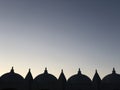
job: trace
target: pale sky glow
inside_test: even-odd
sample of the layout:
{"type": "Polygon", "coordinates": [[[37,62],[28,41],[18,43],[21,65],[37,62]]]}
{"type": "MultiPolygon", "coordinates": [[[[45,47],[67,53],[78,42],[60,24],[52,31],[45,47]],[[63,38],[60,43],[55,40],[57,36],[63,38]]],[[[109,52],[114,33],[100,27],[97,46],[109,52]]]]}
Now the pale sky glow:
{"type": "Polygon", "coordinates": [[[19,0],[21,1],[13,0],[1,0],[0,3],[0,67],[1,67],[0,71],[0,75],[4,74],[5,72],[9,72],[12,66],[14,66],[15,71],[25,77],[30,67],[34,78],[39,74],[43,73],[45,67],[48,67],[48,72],[54,75],[58,78],[62,68],[67,78],[68,78],[72,75],[77,73],[79,67],[82,73],[88,76],[92,79],[96,68],[102,78],[106,75],[112,72],[112,68],[114,67],[116,68],[116,72],[120,73],[120,14],[120,1],[116,0],[102,0],[98,1],[94,0],[68,0],[64,1],[64,0],[60,1],[54,0],[50,1],[46,0],[19,0]]]}

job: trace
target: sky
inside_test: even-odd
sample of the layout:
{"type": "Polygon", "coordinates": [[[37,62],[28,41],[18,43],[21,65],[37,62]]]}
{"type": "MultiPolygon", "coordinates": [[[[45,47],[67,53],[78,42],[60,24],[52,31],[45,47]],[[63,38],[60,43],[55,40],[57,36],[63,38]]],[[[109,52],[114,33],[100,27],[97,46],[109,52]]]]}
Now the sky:
{"type": "Polygon", "coordinates": [[[82,73],[88,76],[92,79],[96,68],[102,79],[106,75],[111,73],[114,66],[117,73],[120,73],[120,0],[0,0],[0,76],[9,71],[13,65],[15,72],[21,74],[24,78],[27,73],[29,68],[31,68],[32,75],[35,77],[40,74],[44,72],[45,67],[47,67],[49,73],[53,74],[58,78],[61,72],[62,68],[67,79],[71,76],[77,73],[80,67],[82,73]]]}

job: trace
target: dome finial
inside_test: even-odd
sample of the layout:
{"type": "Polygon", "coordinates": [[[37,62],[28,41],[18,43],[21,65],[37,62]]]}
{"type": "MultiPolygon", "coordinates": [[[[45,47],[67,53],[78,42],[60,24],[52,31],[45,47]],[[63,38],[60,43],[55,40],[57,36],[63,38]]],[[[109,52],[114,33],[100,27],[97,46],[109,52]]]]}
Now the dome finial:
{"type": "Polygon", "coordinates": [[[63,73],[63,69],[61,69],[61,73],[63,73]]]}
{"type": "Polygon", "coordinates": [[[81,71],[79,67],[78,74],[81,74],[81,71]]]}
{"type": "Polygon", "coordinates": [[[114,66],[113,69],[112,73],[116,73],[114,66]]]}
{"type": "Polygon", "coordinates": [[[14,67],[12,65],[11,73],[14,73],[14,67]]]}
{"type": "Polygon", "coordinates": [[[44,73],[48,74],[46,73],[48,73],[47,68],[46,66],[45,69],[44,73]]]}
{"type": "Polygon", "coordinates": [[[97,69],[96,68],[95,73],[97,73],[97,69]]]}
{"type": "Polygon", "coordinates": [[[29,72],[31,72],[31,69],[29,67],[29,72]]]}

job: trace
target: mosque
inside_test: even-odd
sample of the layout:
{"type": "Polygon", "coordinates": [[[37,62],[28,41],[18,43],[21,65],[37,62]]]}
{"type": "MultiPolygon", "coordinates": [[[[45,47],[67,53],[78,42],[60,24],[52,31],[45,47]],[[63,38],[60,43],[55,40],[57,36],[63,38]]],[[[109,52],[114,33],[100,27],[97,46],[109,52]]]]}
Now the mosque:
{"type": "Polygon", "coordinates": [[[33,79],[32,74],[30,70],[29,68],[29,70],[25,78],[24,78],[19,74],[14,72],[13,66],[11,70],[11,71],[2,75],[0,78],[0,90],[120,90],[120,74],[117,74],[114,68],[113,69],[112,73],[107,75],[102,79],[100,77],[97,71],[98,70],[96,70],[92,80],[86,75],[82,74],[79,68],[78,73],[72,76],[71,76],[67,81],[63,71],[64,70],[62,70],[60,75],[58,79],[53,75],[49,73],[48,72],[46,67],[44,71],[42,74],[40,74],[33,79]]]}

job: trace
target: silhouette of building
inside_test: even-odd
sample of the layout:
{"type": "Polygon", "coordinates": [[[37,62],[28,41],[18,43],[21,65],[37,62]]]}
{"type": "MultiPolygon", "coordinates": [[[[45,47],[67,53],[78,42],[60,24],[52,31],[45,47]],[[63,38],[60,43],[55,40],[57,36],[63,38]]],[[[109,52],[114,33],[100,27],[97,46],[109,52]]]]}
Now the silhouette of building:
{"type": "Polygon", "coordinates": [[[120,90],[120,75],[116,73],[114,67],[112,73],[107,75],[102,79],[100,77],[97,71],[98,70],[96,70],[92,80],[87,76],[81,73],[81,72],[79,68],[78,73],[72,76],[67,80],[62,69],[60,75],[58,79],[53,75],[49,73],[48,72],[47,68],[45,68],[44,72],[41,74],[40,74],[33,79],[32,74],[30,68],[29,70],[25,78],[24,78],[19,74],[14,72],[13,66],[11,70],[11,71],[2,75],[0,78],[0,90],[120,90]]]}

